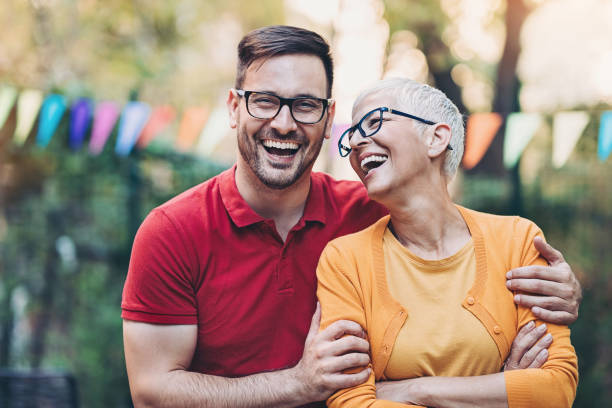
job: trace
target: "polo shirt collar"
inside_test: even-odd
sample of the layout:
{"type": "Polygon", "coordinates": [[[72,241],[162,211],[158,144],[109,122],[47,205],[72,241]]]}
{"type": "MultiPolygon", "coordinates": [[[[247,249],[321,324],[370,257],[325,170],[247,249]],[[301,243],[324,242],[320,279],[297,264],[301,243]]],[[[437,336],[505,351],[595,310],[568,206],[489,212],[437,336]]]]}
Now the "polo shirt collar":
{"type": "MultiPolygon", "coordinates": [[[[219,184],[221,199],[228,213],[235,225],[240,228],[267,220],[254,211],[242,197],[237,188],[235,177],[236,165],[219,175],[219,184]]],[[[311,185],[303,215],[298,224],[302,224],[306,221],[310,221],[326,223],[325,208],[322,180],[318,177],[311,176],[311,185]]]]}

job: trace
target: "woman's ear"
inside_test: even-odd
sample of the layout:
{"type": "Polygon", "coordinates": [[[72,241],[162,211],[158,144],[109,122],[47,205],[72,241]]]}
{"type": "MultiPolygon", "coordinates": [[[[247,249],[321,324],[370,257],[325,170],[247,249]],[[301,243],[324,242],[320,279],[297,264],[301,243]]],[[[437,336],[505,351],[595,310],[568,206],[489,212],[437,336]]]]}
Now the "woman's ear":
{"type": "Polygon", "coordinates": [[[429,157],[433,158],[437,157],[446,152],[448,144],[449,145],[452,133],[451,129],[449,125],[445,123],[437,123],[433,125],[432,133],[429,138],[428,153],[429,157]]]}

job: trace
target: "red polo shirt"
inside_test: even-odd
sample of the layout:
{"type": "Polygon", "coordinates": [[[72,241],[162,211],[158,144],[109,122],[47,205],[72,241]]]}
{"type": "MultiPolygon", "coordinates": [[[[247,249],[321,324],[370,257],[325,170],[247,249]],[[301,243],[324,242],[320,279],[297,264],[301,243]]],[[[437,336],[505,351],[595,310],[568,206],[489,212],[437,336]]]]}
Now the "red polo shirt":
{"type": "Polygon", "coordinates": [[[281,369],[295,365],[301,357],[305,339],[316,304],[316,266],[323,248],[331,239],[363,229],[385,214],[386,210],[378,204],[369,200],[362,184],[358,182],[337,181],[322,173],[312,173],[311,188],[302,218],[292,229],[283,243],[272,220],[262,218],[251,209],[238,192],[235,182],[234,167],[207,181],[190,189],[152,211],[141,225],[134,241],[129,269],[123,292],[122,317],[126,319],[159,324],[198,324],[197,346],[190,370],[228,377],[242,376],[264,371],[281,369]]]}

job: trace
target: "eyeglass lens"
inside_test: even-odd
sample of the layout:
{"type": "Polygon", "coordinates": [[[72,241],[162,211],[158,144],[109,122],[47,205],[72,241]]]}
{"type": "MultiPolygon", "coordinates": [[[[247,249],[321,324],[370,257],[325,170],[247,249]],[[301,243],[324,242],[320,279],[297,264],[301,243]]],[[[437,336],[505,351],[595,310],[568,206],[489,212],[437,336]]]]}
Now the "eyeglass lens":
{"type": "MultiPolygon", "coordinates": [[[[304,97],[294,99],[290,105],[290,110],[293,117],[296,121],[307,123],[316,123],[322,118],[325,107],[323,101],[313,98],[304,97]]],[[[269,119],[275,117],[281,109],[281,99],[273,95],[262,93],[254,92],[249,95],[247,103],[247,107],[251,115],[261,119],[269,119]]]]}
{"type": "Polygon", "coordinates": [[[355,133],[360,129],[364,132],[360,134],[366,137],[368,137],[373,135],[378,132],[382,124],[383,115],[383,111],[379,109],[376,109],[365,115],[356,126],[350,129],[343,134],[340,141],[340,147],[341,155],[346,156],[351,150],[350,145],[350,141],[355,133]]]}

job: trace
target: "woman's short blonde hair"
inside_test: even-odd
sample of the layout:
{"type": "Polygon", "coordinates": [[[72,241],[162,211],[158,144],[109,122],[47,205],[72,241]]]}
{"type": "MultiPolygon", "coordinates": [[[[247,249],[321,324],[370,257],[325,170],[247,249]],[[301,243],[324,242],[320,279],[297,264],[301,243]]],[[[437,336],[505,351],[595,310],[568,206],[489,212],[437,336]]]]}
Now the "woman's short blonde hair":
{"type": "MultiPolygon", "coordinates": [[[[353,105],[353,113],[358,105],[369,95],[382,93],[393,97],[398,105],[390,107],[418,116],[424,119],[438,123],[445,123],[451,127],[451,138],[449,144],[453,150],[447,150],[444,162],[444,171],[447,178],[447,182],[451,180],[455,174],[463,156],[465,139],[463,117],[456,105],[441,91],[428,85],[405,78],[392,78],[382,80],[360,93],[353,105]]],[[[428,125],[416,121],[417,127],[424,131],[428,125]]]]}

